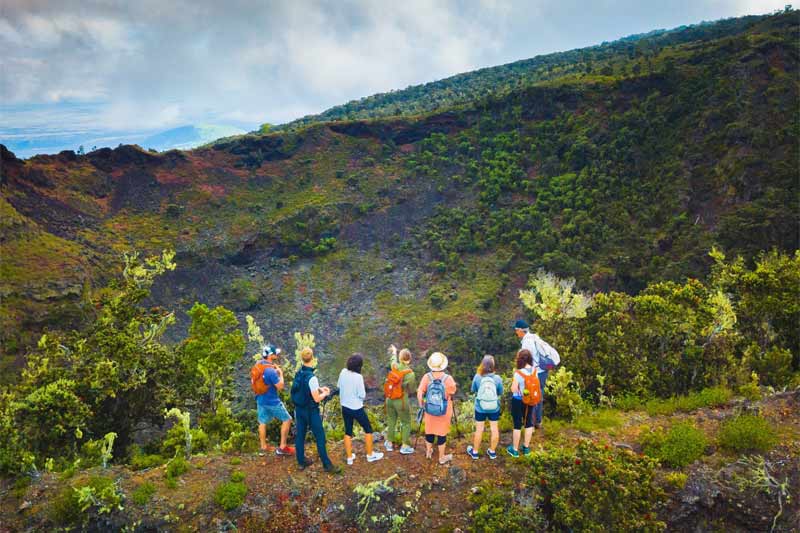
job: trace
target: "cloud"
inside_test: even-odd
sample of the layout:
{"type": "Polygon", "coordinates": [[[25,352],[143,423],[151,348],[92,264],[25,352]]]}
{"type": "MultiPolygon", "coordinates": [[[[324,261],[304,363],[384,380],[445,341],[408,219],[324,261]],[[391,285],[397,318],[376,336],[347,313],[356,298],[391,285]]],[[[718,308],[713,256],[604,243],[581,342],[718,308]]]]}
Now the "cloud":
{"type": "Polygon", "coordinates": [[[549,52],[585,46],[637,32],[753,12],[768,12],[783,5],[772,0],[677,0],[665,4],[632,0],[581,2],[574,0],[401,0],[306,0],[259,2],[248,0],[139,0],[4,0],[0,15],[0,101],[6,105],[53,103],[53,121],[70,121],[73,114],[58,115],[58,106],[68,102],[93,102],[97,120],[104,127],[124,129],[168,127],[185,123],[227,120],[250,127],[265,121],[279,123],[360,97],[446,77],[461,72],[549,52]]]}

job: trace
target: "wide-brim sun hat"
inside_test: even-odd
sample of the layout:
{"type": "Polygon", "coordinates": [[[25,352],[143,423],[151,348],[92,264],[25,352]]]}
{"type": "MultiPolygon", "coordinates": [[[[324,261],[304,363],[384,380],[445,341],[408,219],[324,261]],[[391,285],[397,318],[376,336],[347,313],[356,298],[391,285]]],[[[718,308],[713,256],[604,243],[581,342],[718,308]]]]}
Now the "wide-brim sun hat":
{"type": "Polygon", "coordinates": [[[427,359],[427,366],[433,371],[442,371],[446,369],[448,365],[448,359],[443,353],[439,352],[435,352],[427,359]]]}

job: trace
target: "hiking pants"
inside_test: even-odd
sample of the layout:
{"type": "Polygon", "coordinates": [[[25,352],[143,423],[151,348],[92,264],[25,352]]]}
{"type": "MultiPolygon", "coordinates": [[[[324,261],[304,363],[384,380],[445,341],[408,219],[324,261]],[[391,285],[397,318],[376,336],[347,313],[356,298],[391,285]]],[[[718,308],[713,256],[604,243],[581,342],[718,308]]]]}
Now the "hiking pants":
{"type": "Polygon", "coordinates": [[[543,417],[544,395],[546,382],[548,375],[548,371],[546,370],[538,373],[537,375],[540,382],[541,390],[541,396],[542,400],[534,409],[534,422],[537,426],[541,424],[543,417]]]}
{"type": "Polygon", "coordinates": [[[326,439],[319,408],[316,405],[312,407],[300,408],[295,408],[295,414],[296,434],[295,439],[296,457],[299,465],[303,465],[305,461],[304,446],[305,448],[305,439],[308,429],[310,429],[316,441],[317,451],[321,461],[324,467],[328,467],[332,464],[326,450],[326,439]]]}
{"type": "Polygon", "coordinates": [[[410,404],[408,398],[404,399],[391,399],[386,401],[387,419],[387,437],[390,442],[396,442],[397,433],[396,427],[399,423],[399,430],[402,440],[402,444],[409,446],[412,444],[410,439],[412,420],[410,404]]]}

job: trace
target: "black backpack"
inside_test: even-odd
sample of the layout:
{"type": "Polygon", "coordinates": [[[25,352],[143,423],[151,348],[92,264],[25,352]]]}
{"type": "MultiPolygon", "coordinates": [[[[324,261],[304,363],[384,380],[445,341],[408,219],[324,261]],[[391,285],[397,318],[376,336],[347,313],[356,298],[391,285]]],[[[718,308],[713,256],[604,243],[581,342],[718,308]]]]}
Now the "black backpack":
{"type": "Polygon", "coordinates": [[[313,400],[310,389],[309,384],[310,379],[313,377],[313,371],[309,370],[308,371],[304,366],[296,375],[291,387],[290,396],[294,405],[297,407],[306,407],[312,404],[313,400]]]}

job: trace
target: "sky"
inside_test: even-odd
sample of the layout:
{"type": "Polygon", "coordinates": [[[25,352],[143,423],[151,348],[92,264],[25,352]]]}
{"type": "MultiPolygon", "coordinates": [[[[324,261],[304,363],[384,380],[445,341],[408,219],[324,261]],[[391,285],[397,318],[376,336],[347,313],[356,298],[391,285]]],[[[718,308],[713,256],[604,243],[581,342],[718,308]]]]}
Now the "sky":
{"type": "Polygon", "coordinates": [[[767,13],[784,7],[786,0],[591,0],[335,0],[248,1],[244,0],[0,0],[0,143],[4,138],[91,131],[114,138],[114,132],[156,131],[186,124],[213,123],[253,129],[263,122],[282,123],[361,97],[447,77],[458,73],[552,52],[594,45],[636,33],[734,16],[767,13]]]}

